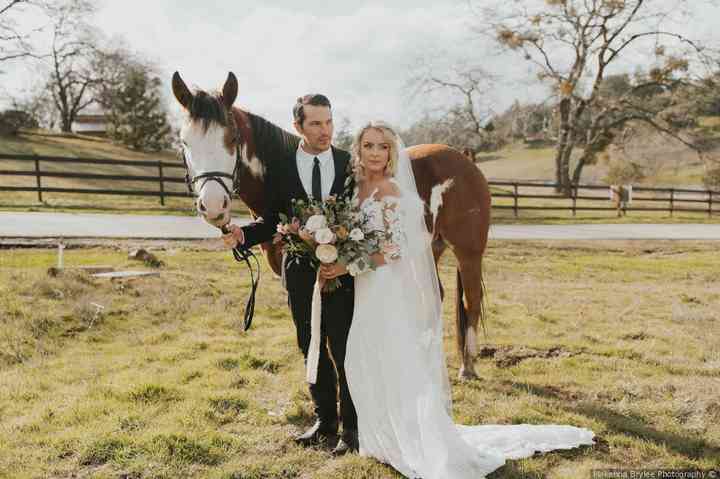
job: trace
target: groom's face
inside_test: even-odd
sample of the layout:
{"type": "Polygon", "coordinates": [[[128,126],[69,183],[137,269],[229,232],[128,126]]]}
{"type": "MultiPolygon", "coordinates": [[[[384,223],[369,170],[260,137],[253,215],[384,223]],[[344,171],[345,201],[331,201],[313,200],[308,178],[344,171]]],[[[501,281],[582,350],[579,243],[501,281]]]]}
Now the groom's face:
{"type": "Polygon", "coordinates": [[[305,116],[304,120],[301,125],[295,121],[295,128],[305,141],[305,146],[308,152],[315,154],[320,153],[330,148],[334,128],[333,126],[332,113],[329,107],[325,106],[305,105],[303,108],[305,116]]]}

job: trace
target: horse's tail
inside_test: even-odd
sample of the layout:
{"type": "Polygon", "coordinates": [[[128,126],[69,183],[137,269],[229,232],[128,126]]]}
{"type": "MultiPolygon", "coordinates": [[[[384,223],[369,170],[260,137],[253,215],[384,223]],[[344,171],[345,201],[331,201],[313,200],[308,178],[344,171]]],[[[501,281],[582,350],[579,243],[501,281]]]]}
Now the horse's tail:
{"type": "MultiPolygon", "coordinates": [[[[465,305],[464,298],[464,292],[460,270],[456,268],[456,281],[457,285],[456,298],[456,316],[457,344],[458,350],[461,355],[467,352],[474,356],[477,351],[465,351],[469,346],[467,343],[468,328],[477,326],[477,324],[472,324],[465,305]]],[[[482,327],[484,336],[487,340],[486,318],[487,314],[485,303],[486,303],[486,288],[481,269],[481,282],[480,286],[482,295],[478,317],[478,321],[482,327]]]]}

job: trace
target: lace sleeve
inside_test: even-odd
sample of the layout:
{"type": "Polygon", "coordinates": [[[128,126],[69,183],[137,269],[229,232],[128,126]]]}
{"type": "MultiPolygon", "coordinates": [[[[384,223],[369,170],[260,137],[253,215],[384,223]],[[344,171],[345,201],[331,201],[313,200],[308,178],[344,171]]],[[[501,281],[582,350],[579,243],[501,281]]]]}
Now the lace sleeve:
{"type": "Polygon", "coordinates": [[[382,199],[382,208],[385,231],[385,237],[381,244],[381,251],[386,262],[394,261],[402,257],[406,248],[407,239],[401,223],[398,203],[400,198],[393,196],[387,196],[382,199]]]}

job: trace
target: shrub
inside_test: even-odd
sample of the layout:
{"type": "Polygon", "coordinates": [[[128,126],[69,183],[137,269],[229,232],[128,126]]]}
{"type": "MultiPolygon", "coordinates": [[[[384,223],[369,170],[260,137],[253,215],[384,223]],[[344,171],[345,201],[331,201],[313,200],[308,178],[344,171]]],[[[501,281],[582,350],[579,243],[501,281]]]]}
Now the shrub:
{"type": "Polygon", "coordinates": [[[20,128],[36,128],[39,126],[37,121],[33,116],[26,112],[21,110],[6,110],[0,113],[0,135],[16,135],[20,128]]]}

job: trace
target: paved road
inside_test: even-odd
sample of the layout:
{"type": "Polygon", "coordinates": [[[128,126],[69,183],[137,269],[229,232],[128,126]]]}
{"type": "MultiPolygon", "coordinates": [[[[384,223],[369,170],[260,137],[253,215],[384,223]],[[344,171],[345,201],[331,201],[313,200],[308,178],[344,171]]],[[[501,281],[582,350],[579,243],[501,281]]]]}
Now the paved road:
{"type": "MultiPolygon", "coordinates": [[[[131,238],[176,239],[202,239],[219,237],[219,230],[209,225],[199,218],[190,216],[140,215],[52,213],[18,213],[0,212],[0,238],[46,238],[50,237],[79,238],[131,238]]],[[[243,219],[233,219],[237,223],[242,224],[243,219]]]]}
{"type": "MultiPolygon", "coordinates": [[[[0,238],[131,238],[164,239],[194,239],[217,238],[220,232],[196,217],[183,216],[96,214],[49,213],[22,213],[0,212],[0,238]]],[[[572,225],[492,225],[490,238],[505,240],[640,240],[659,239],[682,240],[720,240],[720,224],[576,224],[572,225]]],[[[234,222],[240,224],[248,220],[235,217],[234,222]]]]}

